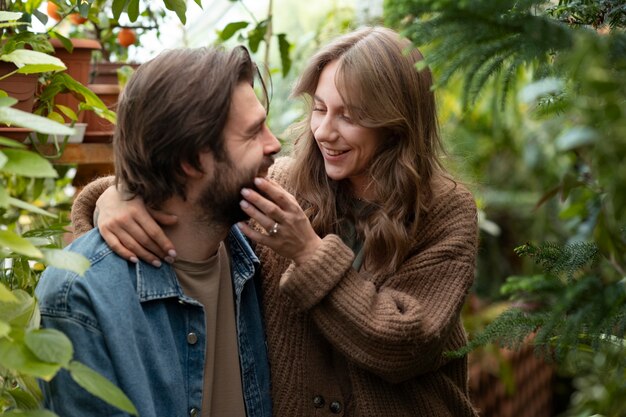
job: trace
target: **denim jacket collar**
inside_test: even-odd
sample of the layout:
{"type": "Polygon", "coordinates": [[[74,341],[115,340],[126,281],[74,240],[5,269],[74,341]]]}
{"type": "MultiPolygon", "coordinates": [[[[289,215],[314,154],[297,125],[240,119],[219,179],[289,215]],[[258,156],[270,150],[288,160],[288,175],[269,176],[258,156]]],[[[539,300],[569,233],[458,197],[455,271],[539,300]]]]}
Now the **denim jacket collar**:
{"type": "MultiPolygon", "coordinates": [[[[176,297],[192,304],[198,303],[185,296],[177,280],[172,265],[164,264],[161,268],[156,268],[146,263],[140,262],[136,264],[137,286],[137,292],[141,303],[164,298],[176,297]]],[[[232,226],[226,240],[229,247],[232,260],[231,264],[234,290],[239,297],[246,282],[254,276],[261,266],[258,258],[237,226],[232,226]]]]}

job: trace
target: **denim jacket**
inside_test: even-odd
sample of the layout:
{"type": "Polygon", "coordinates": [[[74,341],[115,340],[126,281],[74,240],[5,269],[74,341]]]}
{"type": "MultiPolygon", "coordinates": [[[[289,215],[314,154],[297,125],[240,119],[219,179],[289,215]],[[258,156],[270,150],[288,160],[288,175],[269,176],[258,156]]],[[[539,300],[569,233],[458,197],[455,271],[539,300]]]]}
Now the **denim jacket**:
{"type": "MultiPolygon", "coordinates": [[[[156,268],[146,263],[133,264],[117,256],[104,241],[98,231],[94,229],[71,244],[68,248],[85,256],[90,260],[91,266],[84,276],[50,267],[45,271],[36,290],[39,301],[43,327],[59,329],[70,338],[74,347],[74,358],[100,373],[121,388],[135,405],[141,417],[168,417],[199,416],[202,399],[205,341],[204,308],[197,301],[184,295],[173,270],[169,265],[156,268]]],[[[240,231],[233,226],[227,240],[231,255],[231,265],[235,302],[240,365],[245,406],[249,417],[271,417],[269,369],[258,287],[259,261],[240,231]]],[[[48,382],[41,381],[46,407],[62,416],[124,416],[128,415],[90,394],[75,383],[63,369],[55,378],[48,382]]]]}

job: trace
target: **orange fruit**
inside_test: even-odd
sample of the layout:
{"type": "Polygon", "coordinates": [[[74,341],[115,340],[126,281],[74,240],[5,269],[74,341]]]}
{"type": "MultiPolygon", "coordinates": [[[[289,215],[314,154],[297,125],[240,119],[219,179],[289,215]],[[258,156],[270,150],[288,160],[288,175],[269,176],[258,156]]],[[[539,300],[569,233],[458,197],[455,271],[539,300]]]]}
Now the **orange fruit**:
{"type": "Polygon", "coordinates": [[[49,17],[59,22],[62,18],[60,14],[58,13],[59,7],[55,4],[49,1],[47,4],[47,13],[49,17]]]}
{"type": "Polygon", "coordinates": [[[132,29],[128,28],[123,28],[118,32],[117,39],[118,44],[124,47],[128,47],[136,42],[136,37],[135,33],[132,29]]]}
{"type": "Polygon", "coordinates": [[[84,17],[83,17],[78,13],[73,13],[69,15],[69,18],[72,23],[76,25],[84,24],[88,19],[84,17]]]}

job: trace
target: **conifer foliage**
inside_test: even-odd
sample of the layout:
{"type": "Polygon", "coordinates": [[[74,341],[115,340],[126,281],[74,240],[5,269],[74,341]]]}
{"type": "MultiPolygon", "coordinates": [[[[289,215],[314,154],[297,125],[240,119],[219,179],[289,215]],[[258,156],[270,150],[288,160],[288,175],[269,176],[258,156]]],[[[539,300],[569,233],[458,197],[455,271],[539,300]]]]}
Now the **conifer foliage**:
{"type": "MultiPolygon", "coordinates": [[[[548,204],[559,209],[548,242],[529,242],[521,235],[516,255],[535,260],[536,268],[532,275],[510,276],[500,292],[511,299],[514,306],[495,320],[464,349],[450,354],[460,356],[483,344],[494,342],[513,349],[532,338],[536,349],[558,364],[566,365],[577,378],[587,378],[580,387],[590,382],[589,369],[594,369],[593,361],[609,358],[618,365],[601,375],[596,373],[596,383],[602,379],[602,395],[590,385],[572,401],[578,415],[626,416],[626,162],[626,0],[386,0],[385,8],[386,23],[397,27],[417,45],[426,50],[426,64],[432,68],[438,80],[436,88],[445,88],[457,79],[463,81],[462,102],[466,111],[487,93],[496,97],[500,105],[492,107],[495,112],[502,112],[512,103],[524,109],[550,140],[558,182],[544,181],[535,210],[544,210],[548,204]]],[[[472,117],[467,117],[464,123],[473,123],[472,117]]]]}

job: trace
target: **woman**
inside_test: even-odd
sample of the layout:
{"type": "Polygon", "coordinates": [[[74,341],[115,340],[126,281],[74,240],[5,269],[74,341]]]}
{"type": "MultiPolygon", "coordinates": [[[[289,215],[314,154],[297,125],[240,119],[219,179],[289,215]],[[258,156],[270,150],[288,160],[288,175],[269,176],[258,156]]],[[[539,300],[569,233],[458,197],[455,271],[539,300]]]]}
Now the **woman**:
{"type": "MultiPolygon", "coordinates": [[[[466,340],[459,314],[473,277],[477,244],[476,208],[471,194],[448,175],[439,161],[440,146],[431,76],[427,69],[415,70],[423,56],[393,30],[378,27],[362,29],[336,39],[312,57],[293,93],[305,98],[311,107],[307,119],[298,126],[293,158],[278,159],[268,179],[256,179],[257,190],[242,189],[242,208],[254,221],[254,227],[239,224],[246,235],[257,242],[256,250],[263,265],[263,302],[272,375],[274,413],[283,417],[337,414],[352,416],[476,416],[468,397],[466,358],[450,360],[443,353],[461,347],[466,340]]],[[[126,202],[139,214],[111,221],[111,211],[119,212],[119,197],[113,198],[115,209],[101,209],[99,225],[105,238],[126,258],[137,255],[152,261],[154,256],[137,247],[138,240],[159,256],[173,251],[138,201],[126,202]],[[149,244],[150,237],[161,245],[149,244]]],[[[78,230],[90,221],[91,213],[81,213],[75,208],[73,215],[78,230]]],[[[96,197],[87,191],[83,199],[96,197]]]]}

